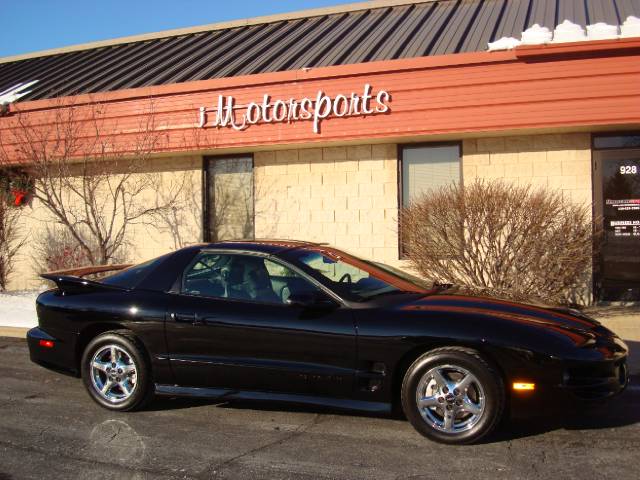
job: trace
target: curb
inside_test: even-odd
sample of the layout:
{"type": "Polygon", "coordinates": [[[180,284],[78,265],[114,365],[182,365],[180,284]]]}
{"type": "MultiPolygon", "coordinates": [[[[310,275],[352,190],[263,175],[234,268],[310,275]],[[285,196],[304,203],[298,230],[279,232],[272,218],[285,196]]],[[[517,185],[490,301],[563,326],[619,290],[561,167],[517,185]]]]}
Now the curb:
{"type": "Polygon", "coordinates": [[[30,328],[16,327],[6,327],[0,326],[0,337],[6,337],[19,338],[26,339],[26,335],[29,329],[30,328]]]}

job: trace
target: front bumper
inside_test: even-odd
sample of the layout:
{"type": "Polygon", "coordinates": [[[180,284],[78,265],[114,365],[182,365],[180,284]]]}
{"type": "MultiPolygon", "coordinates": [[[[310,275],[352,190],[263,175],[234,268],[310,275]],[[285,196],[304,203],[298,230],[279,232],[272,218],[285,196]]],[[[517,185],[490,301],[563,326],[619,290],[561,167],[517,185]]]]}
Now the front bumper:
{"type": "Polygon", "coordinates": [[[38,327],[30,329],[27,333],[27,340],[31,361],[47,368],[71,374],[78,375],[78,371],[75,359],[75,343],[70,341],[62,336],[55,336],[38,327]],[[41,345],[41,341],[52,342],[53,346],[45,346],[41,345]]]}
{"type": "Polygon", "coordinates": [[[512,417],[530,417],[537,414],[542,415],[560,411],[564,413],[599,403],[612,398],[622,393],[627,386],[629,381],[626,355],[615,359],[592,362],[572,362],[561,365],[559,369],[548,376],[543,380],[536,383],[536,390],[519,392],[511,390],[510,403],[512,417]],[[549,381],[551,377],[557,378],[559,381],[549,381]]]}
{"type": "Polygon", "coordinates": [[[583,364],[569,365],[564,369],[562,387],[568,391],[572,396],[585,401],[605,399],[616,395],[620,393],[626,388],[629,379],[628,376],[627,357],[625,356],[614,361],[596,362],[593,364],[583,364]]]}

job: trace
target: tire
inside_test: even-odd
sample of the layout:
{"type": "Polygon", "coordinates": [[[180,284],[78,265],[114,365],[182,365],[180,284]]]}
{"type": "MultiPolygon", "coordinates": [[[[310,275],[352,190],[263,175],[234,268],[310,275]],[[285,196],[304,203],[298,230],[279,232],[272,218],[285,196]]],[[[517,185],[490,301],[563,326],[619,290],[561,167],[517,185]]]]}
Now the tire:
{"type": "Polygon", "coordinates": [[[418,432],[430,439],[441,443],[452,444],[467,444],[476,442],[492,432],[501,420],[505,407],[505,390],[502,378],[496,369],[476,351],[459,347],[444,347],[427,352],[418,358],[408,369],[403,380],[401,392],[401,401],[403,410],[407,418],[418,432]],[[419,399],[423,400],[419,407],[419,399]]]}
{"type": "Polygon", "coordinates": [[[151,376],[150,365],[142,345],[131,332],[123,329],[102,334],[93,339],[86,347],[82,357],[81,369],[83,382],[91,398],[104,408],[116,411],[131,411],[143,408],[153,398],[154,388],[151,376]]]}

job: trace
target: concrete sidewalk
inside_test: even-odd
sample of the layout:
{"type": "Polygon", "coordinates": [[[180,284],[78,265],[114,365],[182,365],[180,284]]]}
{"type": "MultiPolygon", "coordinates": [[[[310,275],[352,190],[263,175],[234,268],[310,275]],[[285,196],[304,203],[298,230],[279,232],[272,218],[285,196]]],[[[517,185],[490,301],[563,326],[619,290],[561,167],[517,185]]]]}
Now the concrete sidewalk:
{"type": "Polygon", "coordinates": [[[0,337],[26,338],[26,334],[29,329],[20,327],[14,327],[0,326],[0,337]]]}

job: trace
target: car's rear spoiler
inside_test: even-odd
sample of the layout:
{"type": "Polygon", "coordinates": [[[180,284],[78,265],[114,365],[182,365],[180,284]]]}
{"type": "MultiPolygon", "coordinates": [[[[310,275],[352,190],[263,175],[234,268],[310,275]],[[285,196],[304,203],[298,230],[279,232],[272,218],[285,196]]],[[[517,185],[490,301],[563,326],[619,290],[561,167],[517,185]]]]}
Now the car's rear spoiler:
{"type": "Polygon", "coordinates": [[[88,266],[70,269],[53,271],[41,274],[42,278],[55,282],[58,288],[64,292],[79,291],[86,291],[86,289],[126,290],[125,288],[113,285],[110,285],[83,278],[88,275],[122,270],[133,265],[129,264],[121,264],[119,265],[110,265],[88,266]]]}

